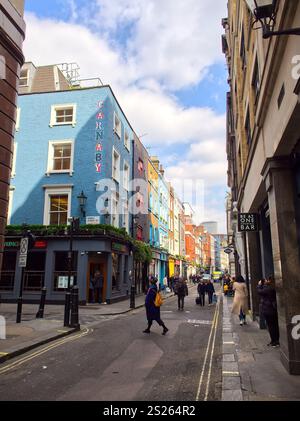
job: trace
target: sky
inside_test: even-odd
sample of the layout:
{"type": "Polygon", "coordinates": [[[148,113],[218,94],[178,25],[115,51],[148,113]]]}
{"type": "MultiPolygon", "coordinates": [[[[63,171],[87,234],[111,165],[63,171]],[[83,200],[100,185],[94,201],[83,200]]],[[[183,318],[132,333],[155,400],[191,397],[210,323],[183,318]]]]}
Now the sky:
{"type": "Polygon", "coordinates": [[[80,78],[100,77],[102,83],[110,85],[135,132],[140,136],[150,155],[157,155],[165,169],[165,177],[175,185],[182,201],[190,201],[195,213],[195,222],[218,220],[220,234],[226,232],[225,198],[227,189],[226,132],[226,93],[228,89],[226,65],[221,46],[222,25],[220,20],[227,16],[227,0],[137,0],[25,0],[27,30],[24,51],[26,61],[32,61],[36,66],[66,62],[76,62],[80,67],[80,78]],[[202,186],[195,192],[195,186],[202,186]]]}

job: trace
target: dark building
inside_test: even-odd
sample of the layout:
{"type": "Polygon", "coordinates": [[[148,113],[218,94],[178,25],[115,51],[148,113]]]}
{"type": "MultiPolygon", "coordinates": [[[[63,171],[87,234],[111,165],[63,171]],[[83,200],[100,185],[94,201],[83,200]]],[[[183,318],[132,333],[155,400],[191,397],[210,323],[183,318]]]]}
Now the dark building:
{"type": "Polygon", "coordinates": [[[25,23],[23,19],[24,7],[24,0],[0,0],[0,13],[1,17],[0,30],[0,269],[2,265],[2,259],[4,244],[4,231],[7,216],[10,178],[12,155],[13,140],[15,128],[16,116],[16,106],[18,86],[18,81],[21,67],[24,62],[24,58],[22,52],[22,45],[25,35],[25,23]]]}

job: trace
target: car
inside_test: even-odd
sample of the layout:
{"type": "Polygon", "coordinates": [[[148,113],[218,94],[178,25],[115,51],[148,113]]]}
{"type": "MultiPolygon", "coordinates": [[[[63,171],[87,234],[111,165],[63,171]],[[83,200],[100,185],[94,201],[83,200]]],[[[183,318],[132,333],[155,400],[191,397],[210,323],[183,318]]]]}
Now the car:
{"type": "Polygon", "coordinates": [[[211,275],[209,274],[204,274],[202,278],[202,281],[210,281],[211,279],[211,275]]]}

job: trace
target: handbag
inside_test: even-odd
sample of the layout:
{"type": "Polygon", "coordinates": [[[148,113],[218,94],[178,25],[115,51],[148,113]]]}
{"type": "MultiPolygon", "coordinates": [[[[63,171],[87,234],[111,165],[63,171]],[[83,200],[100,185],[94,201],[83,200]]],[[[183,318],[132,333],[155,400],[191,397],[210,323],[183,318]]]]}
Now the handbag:
{"type": "Polygon", "coordinates": [[[213,294],[213,302],[216,303],[217,303],[218,299],[217,301],[217,295],[215,294],[213,294]]]}
{"type": "Polygon", "coordinates": [[[163,300],[161,294],[158,292],[157,291],[155,299],[154,304],[156,307],[160,307],[163,303],[163,300]]]}

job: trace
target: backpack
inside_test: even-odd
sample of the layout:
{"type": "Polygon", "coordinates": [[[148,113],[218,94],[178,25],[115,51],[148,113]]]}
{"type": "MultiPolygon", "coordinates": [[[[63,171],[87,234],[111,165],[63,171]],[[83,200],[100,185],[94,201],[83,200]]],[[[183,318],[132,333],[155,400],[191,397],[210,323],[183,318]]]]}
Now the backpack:
{"type": "Polygon", "coordinates": [[[154,305],[157,307],[159,307],[163,304],[163,300],[161,295],[158,291],[156,294],[156,296],[154,301],[154,305]]]}

